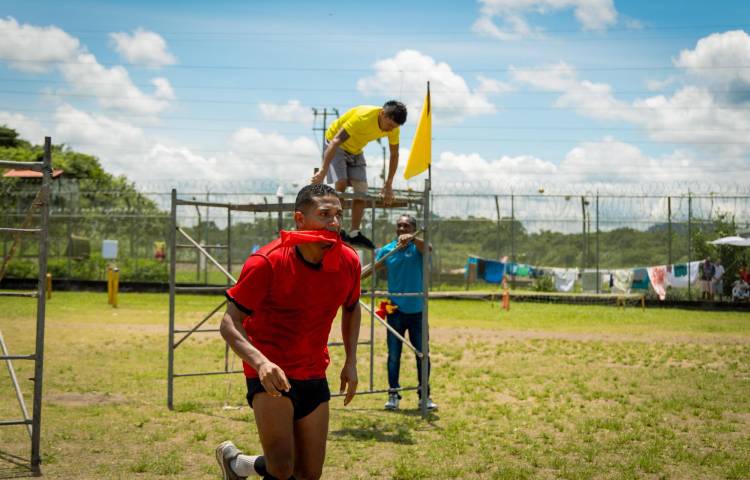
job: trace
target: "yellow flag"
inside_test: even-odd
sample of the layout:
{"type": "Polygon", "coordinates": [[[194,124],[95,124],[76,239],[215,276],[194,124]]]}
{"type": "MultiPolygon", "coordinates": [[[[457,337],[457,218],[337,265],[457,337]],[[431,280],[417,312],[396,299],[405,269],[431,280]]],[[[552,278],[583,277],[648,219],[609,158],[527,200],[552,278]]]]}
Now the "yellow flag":
{"type": "Polygon", "coordinates": [[[408,179],[417,175],[427,170],[431,162],[431,110],[429,86],[427,92],[410,153],[404,172],[404,178],[408,179]]]}

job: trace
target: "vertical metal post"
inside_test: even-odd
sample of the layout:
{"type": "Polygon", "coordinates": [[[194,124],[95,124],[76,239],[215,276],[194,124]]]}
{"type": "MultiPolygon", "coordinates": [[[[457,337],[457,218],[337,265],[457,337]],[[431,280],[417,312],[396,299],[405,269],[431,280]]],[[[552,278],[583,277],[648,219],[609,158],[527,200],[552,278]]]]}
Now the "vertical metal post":
{"type": "Polygon", "coordinates": [[[600,293],[601,286],[600,265],[599,257],[600,253],[600,236],[599,213],[599,194],[597,190],[596,197],[596,286],[596,292],[600,293]]]}
{"type": "MultiPolygon", "coordinates": [[[[206,206],[206,219],[203,225],[203,237],[205,244],[209,245],[210,244],[208,227],[210,218],[210,207],[206,206]]],[[[205,260],[205,258],[201,256],[204,261],[204,285],[208,285],[208,268],[209,262],[205,260]]],[[[206,191],[206,203],[210,202],[210,192],[206,191]]]]}
{"type": "MultiPolygon", "coordinates": [[[[231,207],[231,202],[227,207],[227,246],[226,250],[227,252],[227,272],[232,273],[232,259],[231,236],[231,226],[232,222],[231,207]]],[[[231,285],[231,282],[227,277],[227,285],[231,285]]]]}
{"type": "Polygon", "coordinates": [[[667,196],[667,210],[668,236],[667,243],[668,241],[667,250],[668,248],[667,255],[667,265],[671,266],[673,264],[672,257],[672,217],[671,200],[671,196],[667,196]]]}
{"type": "Polygon", "coordinates": [[[693,197],[688,190],[688,300],[693,300],[693,293],[690,287],[690,258],[693,254],[693,197]]]}
{"type": "Polygon", "coordinates": [[[500,260],[501,254],[501,217],[499,205],[498,196],[494,194],[494,200],[496,208],[497,228],[496,249],[497,251],[496,258],[500,260]]]}
{"type": "Polygon", "coordinates": [[[421,351],[423,354],[421,361],[421,376],[420,380],[421,388],[420,408],[422,416],[426,417],[428,413],[427,406],[427,402],[430,396],[429,375],[429,365],[430,361],[429,342],[428,306],[429,294],[430,264],[431,251],[430,253],[430,229],[429,225],[430,215],[430,205],[431,173],[425,181],[423,200],[423,236],[425,248],[422,256],[423,264],[423,291],[422,328],[422,340],[421,351]]]}
{"type": "MultiPolygon", "coordinates": [[[[516,259],[515,238],[515,196],[511,192],[511,260],[514,264],[518,261],[516,259]]],[[[513,276],[511,282],[511,288],[514,289],[516,288],[515,276],[513,276]]]]}
{"type": "Polygon", "coordinates": [[[586,201],[585,196],[581,196],[582,220],[582,257],[581,270],[585,270],[587,262],[586,253],[586,201]]]}
{"type": "Polygon", "coordinates": [[[41,475],[41,456],[40,452],[43,374],[44,344],[46,305],[46,281],[49,240],[50,195],[52,175],[51,138],[45,137],[44,149],[42,190],[40,211],[41,219],[39,254],[38,260],[39,264],[36,334],[36,340],[34,370],[34,388],[32,422],[32,441],[31,464],[32,470],[35,475],[41,475]]]}
{"type": "Polygon", "coordinates": [[[281,186],[277,191],[277,199],[279,207],[279,210],[277,214],[277,233],[280,233],[283,228],[283,214],[281,206],[283,203],[283,195],[278,195],[281,191],[281,186]]]}
{"type": "MultiPolygon", "coordinates": [[[[374,374],[375,326],[374,312],[375,310],[375,292],[376,270],[374,267],[371,278],[370,299],[370,360],[369,379],[370,391],[374,390],[374,374]]],[[[376,242],[375,233],[375,225],[376,213],[375,202],[374,199],[371,203],[371,239],[376,242]]],[[[375,266],[375,251],[371,251],[371,265],[375,266]]]]}
{"type": "Polygon", "coordinates": [[[66,253],[67,257],[67,274],[68,278],[72,278],[72,246],[72,240],[71,215],[69,211],[66,224],[67,228],[68,245],[69,247],[66,253]]]}
{"type": "Polygon", "coordinates": [[[515,240],[515,221],[514,194],[511,194],[511,260],[516,263],[515,240]]]}
{"type": "Polygon", "coordinates": [[[168,377],[167,406],[171,411],[173,408],[174,355],[174,343],[175,303],[176,281],[176,258],[177,254],[176,241],[177,216],[176,211],[177,206],[176,204],[177,198],[176,189],[171,189],[171,196],[170,227],[168,238],[170,262],[169,287],[169,323],[168,346],[168,377]]]}

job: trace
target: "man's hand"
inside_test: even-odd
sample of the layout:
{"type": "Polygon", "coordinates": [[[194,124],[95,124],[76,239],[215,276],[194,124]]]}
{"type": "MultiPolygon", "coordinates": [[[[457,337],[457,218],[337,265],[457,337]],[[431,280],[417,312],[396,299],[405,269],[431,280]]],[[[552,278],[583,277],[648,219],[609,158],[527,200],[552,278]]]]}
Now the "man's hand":
{"type": "Polygon", "coordinates": [[[258,370],[259,379],[267,393],[274,397],[281,397],[281,391],[288,392],[291,387],[285,374],[279,366],[269,361],[264,362],[258,370]]]}
{"type": "Polygon", "coordinates": [[[385,206],[389,206],[393,203],[394,197],[392,190],[392,186],[390,184],[386,183],[383,188],[381,192],[381,196],[383,197],[385,206]]]}
{"type": "Polygon", "coordinates": [[[397,246],[399,248],[401,248],[407,245],[414,240],[415,234],[403,234],[398,237],[397,246]]]}
{"type": "Polygon", "coordinates": [[[348,405],[354,397],[356,393],[358,381],[357,370],[355,364],[346,363],[343,368],[340,377],[341,381],[340,390],[340,394],[346,392],[346,395],[344,399],[344,406],[348,405]]]}
{"type": "Polygon", "coordinates": [[[325,179],[327,174],[327,170],[325,170],[321,169],[318,173],[315,174],[311,177],[310,182],[312,184],[318,184],[322,183],[325,179]]]}

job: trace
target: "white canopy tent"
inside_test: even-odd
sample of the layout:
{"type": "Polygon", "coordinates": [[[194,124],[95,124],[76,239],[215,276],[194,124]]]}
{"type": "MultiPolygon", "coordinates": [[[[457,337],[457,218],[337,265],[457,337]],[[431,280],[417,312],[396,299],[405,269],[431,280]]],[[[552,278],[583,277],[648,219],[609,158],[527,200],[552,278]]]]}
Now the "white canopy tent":
{"type": "Polygon", "coordinates": [[[727,245],[745,247],[750,247],[750,239],[737,236],[728,236],[730,237],[725,237],[709,242],[710,244],[717,245],[727,245]]]}

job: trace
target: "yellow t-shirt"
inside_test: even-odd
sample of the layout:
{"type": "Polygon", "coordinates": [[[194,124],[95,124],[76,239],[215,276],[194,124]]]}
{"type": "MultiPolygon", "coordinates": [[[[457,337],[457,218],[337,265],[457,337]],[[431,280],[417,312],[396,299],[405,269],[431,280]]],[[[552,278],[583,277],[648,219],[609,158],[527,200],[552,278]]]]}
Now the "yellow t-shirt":
{"type": "Polygon", "coordinates": [[[352,154],[359,154],[370,141],[387,136],[391,145],[399,145],[399,127],[389,132],[382,131],[379,127],[378,122],[378,115],[382,107],[366,105],[361,105],[348,110],[345,114],[332,123],[326,131],[326,139],[331,142],[336,135],[343,127],[350,136],[340,147],[352,154]]]}

